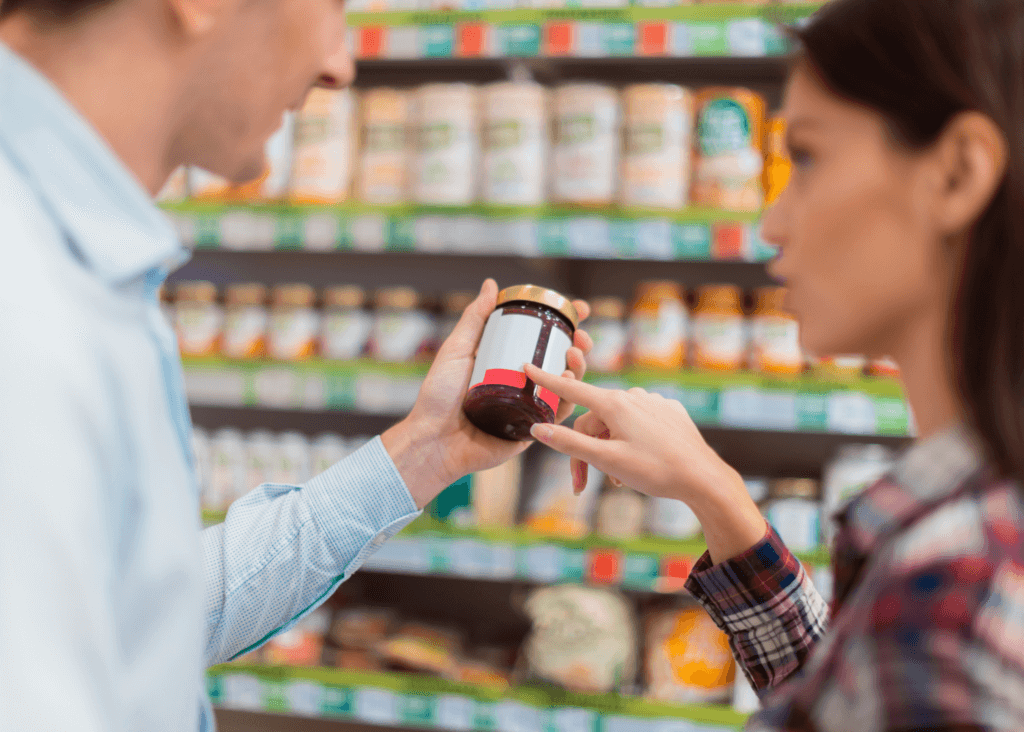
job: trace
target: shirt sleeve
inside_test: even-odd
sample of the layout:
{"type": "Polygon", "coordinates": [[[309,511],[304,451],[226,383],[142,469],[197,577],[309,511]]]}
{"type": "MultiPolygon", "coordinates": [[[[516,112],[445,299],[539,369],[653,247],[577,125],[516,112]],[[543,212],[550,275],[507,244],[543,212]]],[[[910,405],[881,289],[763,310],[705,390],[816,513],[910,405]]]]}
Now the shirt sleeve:
{"type": "Polygon", "coordinates": [[[301,486],[264,484],[230,506],[225,522],[203,532],[206,627],[205,661],[209,665],[224,662],[263,643],[316,608],[376,550],[420,514],[395,465],[378,437],[322,474],[301,486]]]}
{"type": "Polygon", "coordinates": [[[786,547],[774,530],[768,525],[765,539],[741,555],[714,566],[708,553],[697,561],[685,587],[703,606],[722,630],[728,634],[734,655],[755,689],[760,693],[779,686],[800,670],[817,642],[826,632],[828,624],[828,607],[801,564],[786,547]]]}

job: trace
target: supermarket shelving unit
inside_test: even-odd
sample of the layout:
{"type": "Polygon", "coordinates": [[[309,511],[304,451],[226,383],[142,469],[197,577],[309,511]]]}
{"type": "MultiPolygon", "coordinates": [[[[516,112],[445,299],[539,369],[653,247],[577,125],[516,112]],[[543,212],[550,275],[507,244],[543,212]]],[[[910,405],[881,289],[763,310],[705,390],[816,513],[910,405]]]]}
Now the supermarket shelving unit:
{"type": "MultiPolygon", "coordinates": [[[[168,212],[197,253],[172,280],[307,282],[318,287],[343,281],[369,288],[407,284],[427,293],[476,289],[487,275],[507,284],[529,281],[582,296],[630,296],[639,280],[669,277],[689,286],[729,281],[747,289],[770,283],[762,263],[772,254],[759,238],[756,216],[693,209],[677,213],[546,207],[532,209],[375,207],[347,204],[325,208],[189,203],[169,207],[168,212]]],[[[437,80],[479,82],[528,77],[547,83],[586,79],[611,82],[668,81],[692,85],[737,84],[753,88],[778,104],[786,69],[784,36],[774,24],[808,17],[818,4],[716,4],[673,7],[578,8],[350,14],[353,46],[360,57],[357,86],[409,86],[437,80]]],[[[416,675],[230,665],[211,670],[209,684],[223,732],[418,729],[484,730],[492,732],[699,732],[740,728],[744,718],[727,707],[661,705],[616,695],[585,697],[537,685],[503,693],[416,675]]],[[[524,586],[580,580],[650,597],[677,592],[703,546],[696,542],[543,539],[522,530],[468,531],[423,518],[390,543],[341,589],[371,600],[392,602],[436,620],[457,615],[466,626],[525,630],[523,617],[509,613],[524,586]]],[[[832,381],[636,372],[590,380],[611,386],[640,385],[682,400],[722,456],[748,475],[816,477],[840,444],[854,440],[901,445],[913,429],[898,384],[880,380],[832,381]]],[[[383,366],[370,363],[239,364],[213,358],[186,360],[186,381],[195,422],[204,427],[295,429],[311,434],[327,430],[353,434],[379,433],[410,407],[426,366],[383,366]]],[[[812,569],[828,563],[822,550],[802,557],[812,569]]]]}

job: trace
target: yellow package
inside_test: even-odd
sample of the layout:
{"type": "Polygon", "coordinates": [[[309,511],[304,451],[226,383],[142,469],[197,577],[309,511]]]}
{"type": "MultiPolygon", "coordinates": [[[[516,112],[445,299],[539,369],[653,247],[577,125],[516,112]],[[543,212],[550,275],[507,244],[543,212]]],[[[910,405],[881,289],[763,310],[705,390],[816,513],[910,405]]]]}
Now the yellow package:
{"type": "Polygon", "coordinates": [[[655,613],[649,618],[647,634],[647,676],[649,685],[647,694],[650,698],[671,703],[719,702],[728,700],[735,677],[735,664],[727,637],[701,607],[694,605],[689,607],[655,613]]]}
{"type": "Polygon", "coordinates": [[[696,100],[695,163],[692,196],[694,204],[721,209],[740,211],[757,211],[763,206],[764,198],[762,179],[764,166],[763,149],[766,105],[763,97],[749,90],[740,88],[712,87],[699,91],[696,100]]]}
{"type": "Polygon", "coordinates": [[[581,538],[589,534],[598,492],[595,488],[600,486],[605,476],[591,466],[588,484],[592,487],[579,496],[573,494],[569,457],[558,453],[549,452],[543,456],[535,489],[529,501],[525,524],[531,531],[545,535],[572,538],[581,538]]]}

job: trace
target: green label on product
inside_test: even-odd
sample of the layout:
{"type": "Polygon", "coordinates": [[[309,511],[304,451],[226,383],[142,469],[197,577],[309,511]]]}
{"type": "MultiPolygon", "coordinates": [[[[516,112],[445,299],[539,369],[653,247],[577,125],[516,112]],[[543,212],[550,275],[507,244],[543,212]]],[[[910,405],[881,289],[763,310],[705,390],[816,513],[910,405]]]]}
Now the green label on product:
{"type": "Polygon", "coordinates": [[[275,249],[284,250],[298,250],[303,248],[305,236],[305,217],[295,213],[282,214],[275,217],[275,234],[274,241],[275,249]]]}
{"type": "Polygon", "coordinates": [[[706,260],[711,258],[711,234],[709,225],[698,223],[679,223],[673,226],[673,243],[676,259],[683,260],[706,260]]]}
{"type": "Polygon", "coordinates": [[[465,526],[472,523],[472,475],[467,475],[440,493],[431,504],[429,511],[430,515],[439,520],[453,523],[459,526],[465,526]]]}
{"type": "Polygon", "coordinates": [[[322,707],[323,714],[326,716],[347,717],[352,715],[353,711],[353,693],[351,689],[341,687],[325,685],[323,690],[322,707]]]}
{"type": "Polygon", "coordinates": [[[454,38],[454,29],[452,25],[446,24],[442,25],[429,25],[421,28],[421,37],[423,44],[423,56],[429,58],[447,58],[453,56],[454,38]]]}
{"type": "Polygon", "coordinates": [[[906,403],[902,399],[890,398],[875,398],[876,430],[878,434],[903,436],[909,434],[909,415],[906,403]]]}
{"type": "Polygon", "coordinates": [[[710,102],[702,113],[698,124],[699,144],[704,155],[713,156],[735,153],[745,150],[751,146],[751,122],[747,111],[742,104],[731,98],[718,98],[710,102]]]}
{"type": "Polygon", "coordinates": [[[623,573],[621,583],[623,587],[644,591],[653,591],[656,587],[659,574],[660,559],[658,555],[652,554],[629,554],[625,557],[623,573]]]}
{"type": "Polygon", "coordinates": [[[797,420],[796,429],[800,431],[821,432],[826,431],[828,420],[828,395],[824,393],[811,393],[797,393],[796,398],[796,414],[797,420]]]}
{"type": "Polygon", "coordinates": [[[635,25],[631,23],[609,23],[604,25],[603,42],[605,53],[609,56],[632,56],[635,48],[635,25]]]}
{"type": "Polygon", "coordinates": [[[214,249],[220,247],[220,215],[200,214],[195,216],[193,220],[195,244],[197,249],[214,249]]]}
{"type": "Polygon", "coordinates": [[[541,29],[539,25],[503,25],[496,28],[497,41],[496,46],[500,53],[507,57],[532,57],[540,55],[541,39],[541,29]]]}

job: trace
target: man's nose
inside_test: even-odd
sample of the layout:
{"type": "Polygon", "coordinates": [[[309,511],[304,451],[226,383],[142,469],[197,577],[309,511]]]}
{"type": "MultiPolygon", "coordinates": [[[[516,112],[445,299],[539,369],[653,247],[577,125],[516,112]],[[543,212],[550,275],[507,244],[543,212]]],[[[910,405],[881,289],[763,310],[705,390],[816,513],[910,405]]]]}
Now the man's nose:
{"type": "Polygon", "coordinates": [[[347,34],[345,34],[338,48],[327,60],[324,71],[320,75],[317,85],[323,88],[334,89],[342,89],[350,86],[354,81],[356,73],[355,63],[348,45],[347,34]]]}

